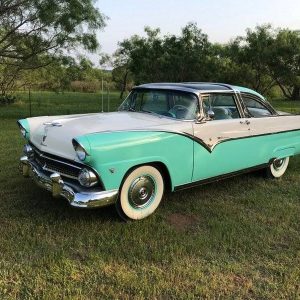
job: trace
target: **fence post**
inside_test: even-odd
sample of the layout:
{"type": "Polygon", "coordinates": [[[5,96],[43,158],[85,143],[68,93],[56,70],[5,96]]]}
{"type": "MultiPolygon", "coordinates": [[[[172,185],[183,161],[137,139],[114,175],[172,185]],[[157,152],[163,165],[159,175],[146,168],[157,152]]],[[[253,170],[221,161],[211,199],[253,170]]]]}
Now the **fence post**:
{"type": "Polygon", "coordinates": [[[110,92],[108,82],[107,84],[107,98],[108,112],[110,112],[110,92]]]}
{"type": "Polygon", "coordinates": [[[29,95],[28,93],[29,101],[29,115],[31,118],[32,114],[32,110],[31,95],[31,84],[29,84],[29,95]]]}
{"type": "Polygon", "coordinates": [[[104,111],[103,112],[104,107],[104,86],[103,77],[102,80],[102,114],[104,111]]]}

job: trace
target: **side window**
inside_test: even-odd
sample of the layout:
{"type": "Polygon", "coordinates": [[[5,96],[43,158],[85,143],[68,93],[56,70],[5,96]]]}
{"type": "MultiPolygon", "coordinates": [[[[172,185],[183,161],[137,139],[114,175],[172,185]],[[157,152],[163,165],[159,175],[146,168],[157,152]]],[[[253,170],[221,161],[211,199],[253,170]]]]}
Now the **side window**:
{"type": "Polygon", "coordinates": [[[235,100],[234,95],[230,94],[209,94],[211,95],[206,95],[202,97],[203,101],[203,106],[204,112],[207,116],[208,111],[210,110],[214,112],[214,120],[232,119],[236,119],[240,118],[240,116],[235,100]]]}
{"type": "Polygon", "coordinates": [[[255,118],[270,116],[273,114],[269,111],[269,109],[265,107],[265,106],[255,99],[251,97],[245,96],[241,96],[243,97],[243,101],[248,110],[252,117],[257,117],[255,118]]]}

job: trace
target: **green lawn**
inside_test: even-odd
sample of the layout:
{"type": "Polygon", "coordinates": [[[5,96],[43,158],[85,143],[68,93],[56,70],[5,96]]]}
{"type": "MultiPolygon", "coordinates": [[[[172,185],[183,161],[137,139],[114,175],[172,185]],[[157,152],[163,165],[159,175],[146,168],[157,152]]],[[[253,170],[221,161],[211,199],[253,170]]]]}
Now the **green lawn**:
{"type": "MultiPolygon", "coordinates": [[[[66,92],[62,93],[46,92],[31,92],[31,106],[32,116],[68,114],[72,114],[94,112],[100,112],[102,109],[102,93],[78,93],[66,92]]],[[[0,118],[15,118],[28,117],[30,114],[30,109],[28,92],[17,92],[17,101],[14,105],[8,106],[0,106],[0,118]]],[[[109,96],[109,108],[108,105],[108,99],[107,94],[104,94],[103,99],[103,111],[114,111],[121,103],[118,92],[112,92],[109,96]]]]}
{"type": "MultiPolygon", "coordinates": [[[[38,188],[18,173],[18,159],[21,153],[23,142],[15,122],[17,118],[27,116],[25,100],[23,104],[19,103],[11,107],[0,107],[0,161],[1,165],[0,172],[0,299],[154,299],[234,298],[245,299],[300,299],[300,157],[293,158],[286,176],[278,181],[264,179],[260,173],[250,174],[193,189],[166,195],[162,205],[154,215],[140,222],[124,223],[120,221],[113,207],[90,211],[79,210],[69,207],[65,201],[51,198],[50,194],[38,188]]],[[[67,93],[60,95],[49,93],[34,93],[33,115],[74,113],[97,111],[101,105],[101,95],[67,93]]],[[[276,101],[275,106],[290,112],[290,107],[282,101],[276,101]]],[[[115,108],[119,102],[117,93],[112,100],[115,108]]],[[[293,103],[295,111],[300,112],[300,103],[293,103]]]]}

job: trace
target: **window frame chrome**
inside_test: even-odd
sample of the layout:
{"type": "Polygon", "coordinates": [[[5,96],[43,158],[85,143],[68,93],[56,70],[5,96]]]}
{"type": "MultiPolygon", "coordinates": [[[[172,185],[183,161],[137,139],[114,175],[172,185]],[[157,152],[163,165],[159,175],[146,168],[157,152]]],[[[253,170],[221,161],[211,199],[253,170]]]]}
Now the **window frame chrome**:
{"type": "Polygon", "coordinates": [[[205,91],[200,93],[199,97],[201,104],[201,110],[200,114],[203,121],[219,121],[217,120],[211,119],[207,118],[207,117],[204,110],[203,101],[203,97],[213,95],[217,95],[215,94],[222,95],[232,95],[238,112],[239,114],[239,118],[236,118],[237,120],[246,118],[246,117],[242,108],[242,106],[238,95],[239,93],[232,89],[231,90],[225,91],[216,90],[214,91],[205,91]]]}
{"type": "Polygon", "coordinates": [[[241,95],[241,101],[243,104],[245,108],[245,110],[249,116],[249,118],[259,118],[254,116],[253,116],[248,109],[244,101],[243,96],[247,97],[256,101],[264,107],[266,108],[266,110],[270,112],[270,115],[268,116],[262,116],[262,118],[273,117],[279,116],[279,115],[275,109],[271,106],[271,104],[250,93],[240,93],[241,95]]]}

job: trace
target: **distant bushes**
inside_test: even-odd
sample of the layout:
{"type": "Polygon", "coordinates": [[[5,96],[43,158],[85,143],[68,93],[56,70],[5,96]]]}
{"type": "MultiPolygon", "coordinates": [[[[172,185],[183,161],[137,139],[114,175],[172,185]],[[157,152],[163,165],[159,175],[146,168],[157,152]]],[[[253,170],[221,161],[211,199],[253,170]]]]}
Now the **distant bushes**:
{"type": "Polygon", "coordinates": [[[101,83],[98,81],[74,81],[70,83],[70,88],[72,92],[85,92],[94,93],[100,90],[101,88],[101,83]]]}
{"type": "MultiPolygon", "coordinates": [[[[100,81],[72,81],[70,85],[70,90],[73,92],[81,92],[94,93],[98,92],[102,90],[102,82],[100,81]]],[[[108,88],[111,91],[116,89],[115,84],[111,82],[107,83],[105,80],[103,86],[104,91],[107,91],[108,88]]]]}
{"type": "Polygon", "coordinates": [[[9,105],[15,103],[16,99],[16,97],[11,95],[0,95],[0,105],[9,105]]]}

